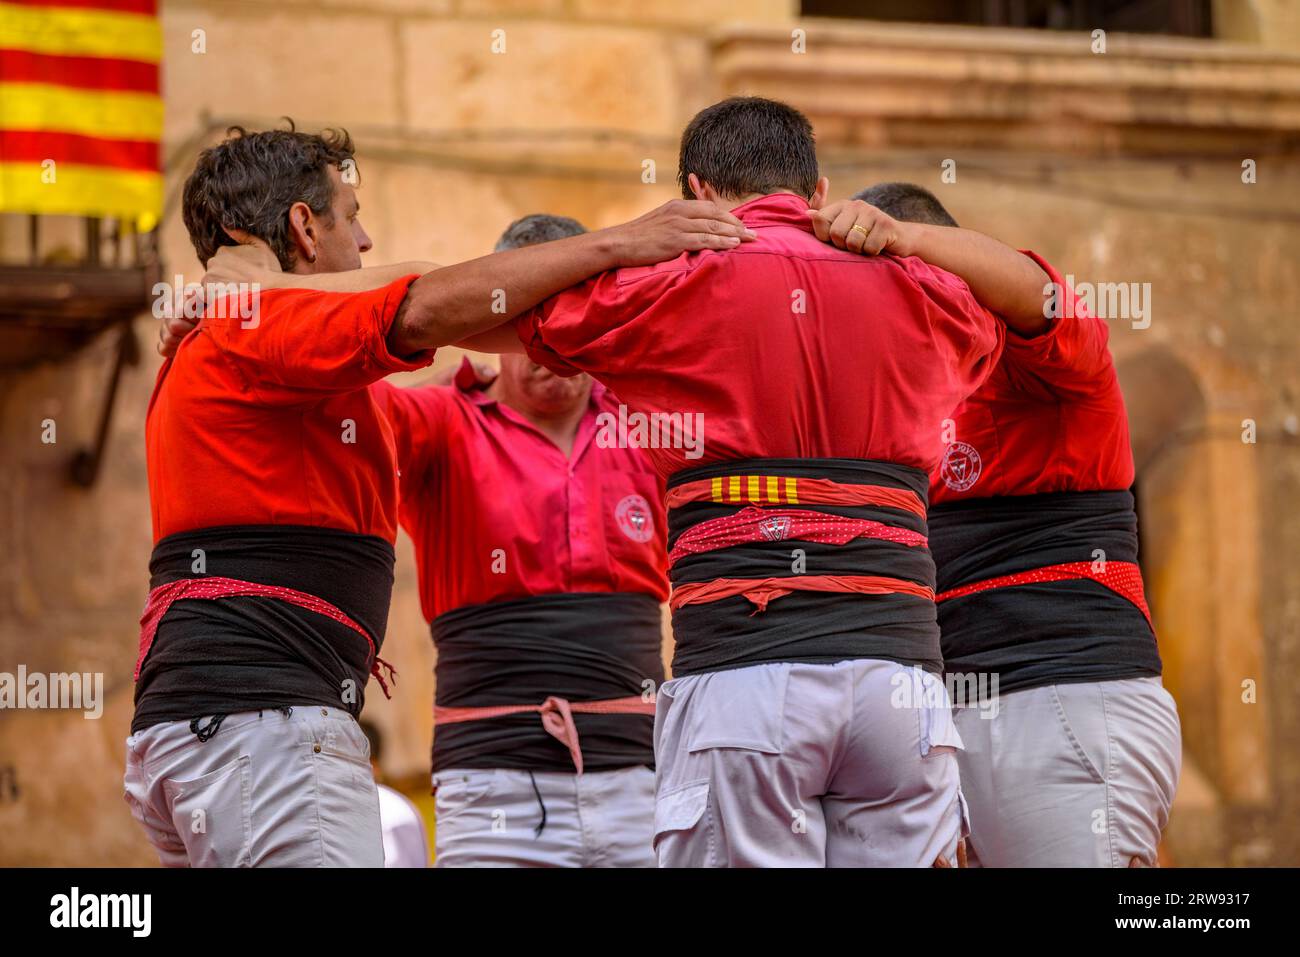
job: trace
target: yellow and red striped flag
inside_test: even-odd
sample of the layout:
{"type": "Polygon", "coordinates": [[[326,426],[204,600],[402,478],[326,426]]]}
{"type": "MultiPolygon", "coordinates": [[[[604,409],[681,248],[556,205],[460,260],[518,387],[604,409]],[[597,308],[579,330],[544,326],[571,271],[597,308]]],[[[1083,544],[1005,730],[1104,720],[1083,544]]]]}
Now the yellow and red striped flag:
{"type": "Polygon", "coordinates": [[[161,213],[162,191],[160,152],[163,113],[159,76],[162,42],[156,0],[0,0],[0,211],[115,217],[131,220],[142,231],[154,228],[161,213]]]}

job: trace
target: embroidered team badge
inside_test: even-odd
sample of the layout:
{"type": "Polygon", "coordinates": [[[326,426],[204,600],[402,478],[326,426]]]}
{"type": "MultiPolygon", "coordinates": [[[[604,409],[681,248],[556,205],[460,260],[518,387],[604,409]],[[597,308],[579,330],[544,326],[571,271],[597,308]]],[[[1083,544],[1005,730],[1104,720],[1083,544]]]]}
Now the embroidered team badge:
{"type": "Polygon", "coordinates": [[[942,462],[940,474],[946,486],[953,491],[962,492],[971,488],[980,477],[982,470],[982,462],[978,451],[966,442],[953,442],[947,447],[942,462]]]}
{"type": "Polygon", "coordinates": [[[625,496],[616,506],[615,517],[622,532],[630,539],[639,543],[649,542],[654,536],[653,516],[648,502],[639,493],[625,496]]]}
{"type": "Polygon", "coordinates": [[[760,532],[767,541],[779,541],[784,539],[788,536],[791,526],[791,520],[789,516],[779,516],[765,519],[759,524],[760,532]]]}

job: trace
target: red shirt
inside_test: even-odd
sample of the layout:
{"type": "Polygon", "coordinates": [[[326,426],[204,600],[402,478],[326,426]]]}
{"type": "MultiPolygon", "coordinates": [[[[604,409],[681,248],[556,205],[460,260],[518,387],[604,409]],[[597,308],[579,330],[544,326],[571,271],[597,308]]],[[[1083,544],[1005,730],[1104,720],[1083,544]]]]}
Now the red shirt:
{"type": "Polygon", "coordinates": [[[367,387],[390,373],[423,367],[432,360],[432,351],[408,360],[390,355],[385,338],[413,275],[371,292],[352,294],[286,289],[262,291],[256,321],[233,318],[205,316],[159,373],[145,423],[154,542],[175,533],[228,525],[298,525],[331,528],[395,541],[398,501],[396,452],[391,429],[367,387]]]}
{"type": "Polygon", "coordinates": [[[394,424],[401,466],[401,522],[415,543],[422,607],[427,620],[464,606],[543,594],[585,592],[647,593],[662,602],[667,595],[663,486],[642,454],[635,449],[600,446],[597,417],[605,411],[617,415],[617,401],[598,383],[593,386],[588,410],[580,422],[571,458],[519,413],[458,379],[458,386],[403,389],[381,382],[371,390],[394,424]]]}
{"type": "Polygon", "coordinates": [[[647,453],[662,476],[713,461],[746,458],[848,458],[881,460],[929,471],[939,462],[941,421],[985,379],[1003,342],[1003,325],[978,304],[963,281],[916,258],[864,257],[819,242],[810,230],[806,201],[785,193],[758,198],[732,211],[759,234],[758,240],[724,252],[694,252],[656,266],[614,270],[557,295],[515,322],[530,355],[557,371],[589,370],[640,413],[703,413],[703,456],[692,459],[683,448],[650,449],[647,453]]]}
{"type": "Polygon", "coordinates": [[[1033,253],[1026,253],[1036,260],[1065,296],[1065,309],[1047,333],[1031,338],[1007,334],[1003,355],[984,385],[961,404],[953,415],[954,430],[939,467],[932,474],[930,504],[983,498],[1068,491],[1127,490],[1135,480],[1126,409],[1108,344],[1108,328],[1104,320],[1089,316],[1054,268],[1033,253]]]}

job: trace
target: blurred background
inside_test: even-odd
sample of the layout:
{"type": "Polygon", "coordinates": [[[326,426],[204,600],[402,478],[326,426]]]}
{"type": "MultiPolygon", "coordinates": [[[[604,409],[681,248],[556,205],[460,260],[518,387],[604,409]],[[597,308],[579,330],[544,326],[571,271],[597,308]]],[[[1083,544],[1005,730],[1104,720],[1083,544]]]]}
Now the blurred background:
{"type": "MultiPolygon", "coordinates": [[[[343,125],[357,138],[362,220],[376,244],[367,261],[422,259],[448,263],[486,254],[509,221],[533,211],[571,215],[592,228],[624,221],[674,196],[677,135],[694,111],[728,94],[755,93],[786,100],[811,117],[835,198],[882,180],[909,180],[931,188],[962,223],[1039,252],[1079,282],[1150,285],[1146,318],[1111,322],[1137,460],[1143,567],[1170,688],[1183,715],[1184,772],[1162,856],[1171,865],[1300,865],[1300,557],[1300,309],[1300,1],[1268,0],[163,0],[0,0],[0,671],[103,673],[105,712],[0,710],[0,865],[149,865],[157,862],[122,802],[121,772],[151,540],[143,442],[144,413],[158,367],[153,284],[202,278],[180,217],[179,193],[197,154],[233,124],[264,129],[291,115],[301,130],[343,125]]],[[[428,794],[433,650],[419,612],[410,544],[403,534],[385,656],[401,673],[393,701],[372,693],[365,713],[385,734],[384,775],[414,797],[428,794]]]]}

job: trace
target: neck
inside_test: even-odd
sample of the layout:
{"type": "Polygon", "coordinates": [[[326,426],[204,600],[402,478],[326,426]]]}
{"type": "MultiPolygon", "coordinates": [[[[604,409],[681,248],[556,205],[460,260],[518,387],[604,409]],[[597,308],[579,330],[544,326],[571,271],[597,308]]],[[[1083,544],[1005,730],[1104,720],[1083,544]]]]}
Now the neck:
{"type": "Polygon", "coordinates": [[[576,403],[570,408],[554,413],[546,413],[533,408],[504,386],[499,377],[486,390],[489,396],[512,409],[545,435],[567,456],[571,455],[576,439],[578,429],[587,407],[587,400],[576,403]]]}
{"type": "Polygon", "coordinates": [[[781,189],[763,193],[756,192],[737,197],[719,197],[719,204],[725,206],[730,209],[734,209],[752,201],[766,196],[779,195],[799,195],[790,190],[781,189]]]}

